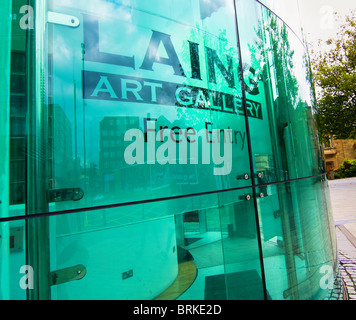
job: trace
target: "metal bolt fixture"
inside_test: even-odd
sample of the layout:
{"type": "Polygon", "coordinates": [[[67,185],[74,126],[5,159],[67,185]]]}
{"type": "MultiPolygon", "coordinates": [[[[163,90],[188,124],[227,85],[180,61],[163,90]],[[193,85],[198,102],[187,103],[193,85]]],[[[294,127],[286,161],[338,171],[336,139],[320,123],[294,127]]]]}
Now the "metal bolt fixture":
{"type": "Polygon", "coordinates": [[[264,196],[263,192],[262,194],[261,192],[259,195],[260,198],[263,198],[264,196]]]}
{"type": "Polygon", "coordinates": [[[248,174],[244,174],[244,179],[247,180],[249,179],[249,175],[248,174]]]}
{"type": "Polygon", "coordinates": [[[245,196],[246,201],[247,200],[250,200],[251,198],[251,196],[249,194],[245,196]]]}
{"type": "Polygon", "coordinates": [[[258,178],[261,178],[262,177],[262,173],[260,172],[257,174],[258,178]]]}

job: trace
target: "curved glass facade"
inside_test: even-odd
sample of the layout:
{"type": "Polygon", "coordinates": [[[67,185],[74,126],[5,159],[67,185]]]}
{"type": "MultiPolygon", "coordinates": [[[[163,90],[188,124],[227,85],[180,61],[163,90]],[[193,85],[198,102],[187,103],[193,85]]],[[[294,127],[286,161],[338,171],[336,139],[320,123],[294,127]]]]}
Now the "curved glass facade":
{"type": "Polygon", "coordinates": [[[6,0],[1,9],[1,80],[0,148],[2,163],[0,170],[0,257],[0,299],[157,299],[209,300],[268,299],[277,300],[328,299],[338,286],[337,251],[322,154],[313,118],[314,98],[307,51],[301,37],[299,21],[290,20],[280,1],[230,0],[178,0],[163,1],[123,0],[32,0],[6,0]]]}

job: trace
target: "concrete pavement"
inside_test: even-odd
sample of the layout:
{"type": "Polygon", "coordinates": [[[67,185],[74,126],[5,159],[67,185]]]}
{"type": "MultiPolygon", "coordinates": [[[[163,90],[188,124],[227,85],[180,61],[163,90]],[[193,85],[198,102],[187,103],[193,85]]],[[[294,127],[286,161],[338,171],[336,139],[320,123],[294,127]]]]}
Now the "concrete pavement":
{"type": "Polygon", "coordinates": [[[329,180],[330,193],[331,203],[336,231],[337,243],[339,254],[339,262],[341,274],[345,284],[348,295],[350,300],[356,300],[356,178],[346,178],[348,179],[329,180]]]}

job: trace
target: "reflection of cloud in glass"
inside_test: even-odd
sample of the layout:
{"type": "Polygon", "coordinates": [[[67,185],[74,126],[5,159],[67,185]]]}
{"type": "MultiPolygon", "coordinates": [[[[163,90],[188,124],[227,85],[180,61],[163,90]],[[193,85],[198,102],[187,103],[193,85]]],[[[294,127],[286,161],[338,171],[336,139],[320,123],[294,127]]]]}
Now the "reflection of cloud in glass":
{"type": "Polygon", "coordinates": [[[128,21],[131,20],[131,8],[127,6],[132,2],[128,0],[120,1],[107,1],[105,2],[101,0],[58,0],[54,2],[54,7],[61,7],[74,8],[79,11],[79,10],[83,12],[90,13],[100,16],[106,17],[110,16],[118,18],[118,17],[122,20],[128,21]]]}
{"type": "Polygon", "coordinates": [[[204,19],[211,16],[214,12],[218,11],[219,9],[220,8],[227,5],[228,3],[230,4],[233,2],[228,2],[225,0],[199,0],[200,6],[200,13],[201,19],[204,19]]]}
{"type": "Polygon", "coordinates": [[[56,35],[55,40],[56,44],[55,49],[53,53],[53,58],[55,59],[56,63],[61,65],[65,63],[65,61],[70,61],[73,57],[71,50],[73,50],[73,46],[68,46],[68,42],[60,35],[56,35]]]}

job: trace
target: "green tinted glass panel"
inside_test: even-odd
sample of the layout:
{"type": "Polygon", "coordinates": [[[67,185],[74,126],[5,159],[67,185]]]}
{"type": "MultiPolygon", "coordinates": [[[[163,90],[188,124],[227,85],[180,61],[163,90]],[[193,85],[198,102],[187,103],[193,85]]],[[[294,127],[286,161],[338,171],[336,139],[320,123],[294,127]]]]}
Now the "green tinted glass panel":
{"type": "Polygon", "coordinates": [[[26,254],[25,221],[21,220],[20,221],[10,222],[0,222],[0,241],[1,245],[0,252],[0,277],[1,281],[0,296],[0,300],[25,300],[27,297],[27,289],[29,284],[28,280],[32,275],[32,270],[27,266],[26,254]]]}
{"type": "Polygon", "coordinates": [[[0,89],[0,157],[1,161],[0,170],[0,218],[6,217],[8,216],[9,182],[9,133],[10,129],[9,127],[10,111],[9,104],[10,100],[9,91],[10,84],[9,80],[10,76],[11,46],[11,22],[10,18],[11,8],[11,2],[1,5],[0,14],[2,18],[0,24],[0,66],[2,71],[0,77],[0,81],[2,85],[0,89]]]}
{"type": "Polygon", "coordinates": [[[247,139],[239,78],[239,59],[233,1],[221,1],[217,6],[201,1],[172,1],[163,6],[150,2],[132,1],[128,7],[119,1],[84,1],[58,1],[50,2],[49,8],[55,22],[48,25],[50,31],[48,40],[49,66],[48,73],[51,85],[48,94],[53,110],[53,181],[55,189],[78,187],[84,191],[84,198],[76,203],[56,204],[56,210],[69,207],[81,207],[158,198],[240,187],[250,185],[252,180],[243,178],[249,171],[247,139]],[[73,18],[74,26],[56,22],[59,12],[73,18]]]}
{"type": "Polygon", "coordinates": [[[255,1],[237,1],[237,7],[242,58],[244,63],[244,78],[247,89],[246,96],[248,109],[260,108],[262,117],[261,122],[249,117],[249,122],[254,166],[257,179],[255,183],[263,183],[307,177],[321,173],[322,169],[321,151],[313,118],[313,102],[307,53],[303,45],[293,32],[279,18],[255,1]],[[254,8],[249,16],[244,14],[247,7],[254,8]],[[258,104],[250,102],[251,98],[255,100],[258,104]]]}
{"type": "Polygon", "coordinates": [[[245,197],[252,194],[251,188],[240,192],[230,192],[213,196],[189,197],[183,200],[169,200],[102,210],[98,210],[40,218],[29,219],[26,223],[21,220],[10,224],[2,223],[2,242],[8,245],[4,268],[8,263],[8,269],[2,269],[1,275],[8,278],[3,290],[10,290],[10,298],[14,299],[39,298],[66,300],[89,299],[202,300],[229,300],[263,299],[262,279],[258,249],[254,206],[252,200],[245,197]],[[40,241],[40,237],[45,234],[49,237],[40,241]],[[27,242],[29,258],[25,256],[27,242]]]}
{"type": "Polygon", "coordinates": [[[221,222],[221,227],[225,268],[227,296],[229,300],[264,300],[264,295],[260,257],[258,245],[258,236],[256,223],[254,202],[252,196],[252,189],[247,188],[240,191],[228,192],[219,194],[219,198],[221,222]]]}
{"type": "MultiPolygon", "coordinates": [[[[196,300],[259,299],[263,298],[256,232],[255,228],[253,202],[246,200],[245,193],[252,194],[248,188],[245,192],[211,196],[189,197],[183,200],[174,200],[160,201],[138,205],[54,216],[49,218],[34,218],[30,220],[32,224],[49,230],[48,239],[49,287],[48,298],[64,300],[83,299],[119,299],[196,300]],[[253,283],[252,290],[245,288],[253,283]]],[[[36,272],[43,269],[43,261],[34,268],[33,276],[35,283],[38,278],[48,279],[45,272],[36,272]]],[[[29,250],[39,249],[38,236],[34,234],[28,238],[29,250]]],[[[43,291],[48,290],[43,284],[36,290],[43,291]]]]}
{"type": "Polygon", "coordinates": [[[327,299],[334,286],[334,277],[337,271],[337,259],[333,250],[333,224],[328,217],[324,197],[324,182],[319,178],[311,178],[294,182],[272,185],[267,187],[268,196],[259,199],[258,203],[261,225],[261,233],[267,289],[272,299],[282,300],[287,299],[327,299]]]}

